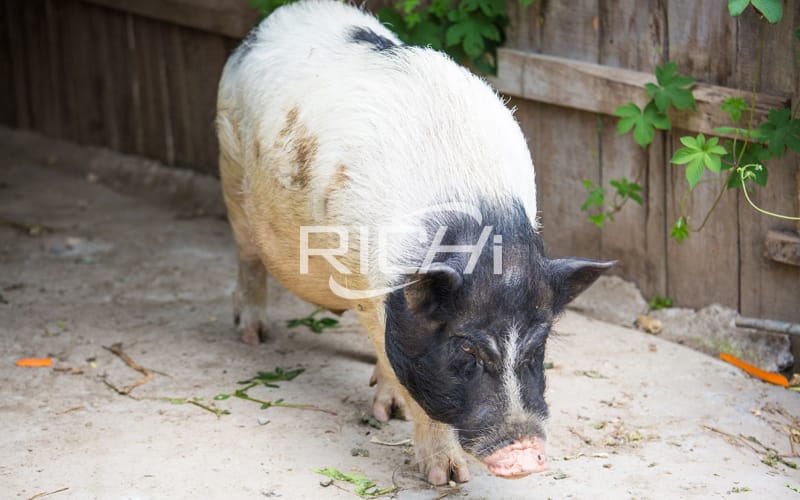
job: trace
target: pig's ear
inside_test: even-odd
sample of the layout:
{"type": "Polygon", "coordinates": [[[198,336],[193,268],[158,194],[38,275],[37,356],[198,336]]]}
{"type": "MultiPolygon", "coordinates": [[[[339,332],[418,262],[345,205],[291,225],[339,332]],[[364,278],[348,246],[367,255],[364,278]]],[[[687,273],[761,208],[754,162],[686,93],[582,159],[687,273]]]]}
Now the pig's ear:
{"type": "Polygon", "coordinates": [[[617,261],[600,261],[576,258],[568,258],[566,259],[557,259],[549,261],[549,271],[551,282],[555,291],[554,310],[559,312],[570,302],[593,283],[603,273],[615,265],[617,261]]]}
{"type": "Polygon", "coordinates": [[[458,270],[445,263],[432,263],[427,270],[421,270],[420,273],[410,278],[413,283],[404,289],[407,304],[409,308],[416,316],[438,321],[444,320],[452,303],[453,295],[463,284],[463,276],[458,270]]]}

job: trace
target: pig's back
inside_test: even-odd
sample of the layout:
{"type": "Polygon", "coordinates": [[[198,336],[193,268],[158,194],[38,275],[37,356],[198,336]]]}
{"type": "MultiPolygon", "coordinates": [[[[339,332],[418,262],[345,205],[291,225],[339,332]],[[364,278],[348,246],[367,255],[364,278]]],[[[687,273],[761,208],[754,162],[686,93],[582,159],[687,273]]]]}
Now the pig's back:
{"type": "MultiPolygon", "coordinates": [[[[227,63],[220,86],[217,123],[222,153],[236,158],[243,172],[240,190],[253,239],[267,260],[269,268],[285,285],[297,270],[299,226],[326,225],[373,228],[395,225],[412,225],[424,216],[425,208],[453,202],[503,211],[503,207],[522,206],[534,227],[536,214],[534,172],[526,142],[516,121],[488,85],[437,51],[405,46],[373,17],[339,2],[309,1],[282,7],[256,28],[227,63]]],[[[389,262],[403,261],[407,249],[392,247],[389,262]]],[[[312,272],[321,286],[331,269],[321,268],[312,272]]]]}

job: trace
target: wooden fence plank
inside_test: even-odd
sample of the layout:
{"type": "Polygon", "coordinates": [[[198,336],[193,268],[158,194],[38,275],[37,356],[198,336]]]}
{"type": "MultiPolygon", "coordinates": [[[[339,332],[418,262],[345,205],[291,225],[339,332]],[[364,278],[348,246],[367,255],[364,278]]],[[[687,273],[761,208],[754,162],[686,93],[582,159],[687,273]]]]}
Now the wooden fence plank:
{"type": "Polygon", "coordinates": [[[106,9],[102,9],[105,13],[106,24],[107,56],[109,60],[109,70],[104,73],[104,85],[113,92],[113,101],[106,111],[108,118],[113,124],[113,128],[118,137],[120,151],[133,154],[143,149],[143,133],[138,133],[140,124],[136,121],[140,116],[140,109],[135,104],[135,97],[134,92],[138,90],[138,81],[136,80],[133,51],[129,48],[129,37],[128,26],[130,15],[106,9]],[[121,65],[118,61],[125,61],[121,65]]]}
{"type": "Polygon", "coordinates": [[[541,46],[541,22],[543,19],[543,14],[544,2],[534,2],[526,8],[522,6],[520,2],[516,1],[508,1],[506,5],[509,18],[511,21],[506,30],[506,37],[505,47],[512,47],[517,50],[529,51],[537,49],[541,46]]]}
{"type": "Polygon", "coordinates": [[[47,80],[44,84],[44,91],[47,95],[49,100],[48,115],[48,126],[45,130],[54,137],[62,137],[62,121],[61,112],[62,108],[61,93],[58,88],[53,82],[57,82],[59,77],[62,73],[62,62],[59,56],[59,36],[56,0],[45,0],[44,7],[44,37],[47,49],[47,60],[41,62],[46,68],[47,80]]]}
{"type": "MultiPolygon", "coordinates": [[[[630,180],[636,180],[644,187],[642,207],[630,201],[601,232],[601,256],[605,259],[614,259],[619,261],[615,271],[626,279],[635,281],[646,297],[666,293],[666,248],[664,236],[665,224],[665,162],[663,152],[665,133],[659,133],[649,149],[645,150],[633,141],[631,133],[621,137],[616,134],[617,118],[603,117],[600,132],[602,183],[608,189],[607,198],[611,201],[613,190],[609,185],[610,180],[625,177],[630,180]]],[[[606,65],[637,70],[652,74],[654,68],[662,63],[666,18],[658,0],[649,0],[645,5],[639,0],[622,0],[613,2],[600,1],[600,62],[606,65]]]]}
{"type": "MultiPolygon", "coordinates": [[[[600,231],[586,222],[585,214],[580,211],[580,204],[587,194],[582,182],[587,179],[599,182],[599,167],[597,121],[595,114],[541,103],[525,106],[526,124],[533,124],[534,146],[532,152],[537,171],[537,188],[543,235],[550,253],[555,256],[574,254],[596,258],[600,256],[600,231]]],[[[580,0],[567,4],[563,2],[549,2],[544,5],[540,28],[541,51],[555,57],[567,57],[596,62],[598,54],[598,33],[596,28],[597,0],[580,0]]]]}
{"type": "MultiPolygon", "coordinates": [[[[693,234],[681,244],[670,238],[667,246],[668,266],[668,291],[678,305],[700,306],[712,303],[738,308],[738,220],[736,192],[729,192],[722,200],[701,232],[693,234]]],[[[714,3],[714,8],[692,0],[668,0],[669,41],[668,58],[678,63],[681,73],[690,74],[699,79],[730,84],[734,66],[735,42],[735,22],[728,13],[724,2],[714,3]]],[[[698,227],[704,215],[709,211],[725,180],[716,180],[696,186],[691,194],[687,205],[691,226],[698,227]]],[[[683,166],[671,165],[668,169],[667,182],[668,224],[672,224],[678,215],[681,196],[688,187],[683,166]]],[[[695,135],[685,130],[675,129],[672,135],[672,144],[668,151],[669,158],[682,145],[677,139],[683,135],[695,135]]]]}
{"type": "MultiPolygon", "coordinates": [[[[499,67],[497,76],[488,79],[500,92],[514,96],[581,110],[611,115],[617,107],[630,100],[642,108],[648,100],[645,94],[644,84],[656,81],[652,71],[645,72],[577,61],[572,58],[530,53],[511,49],[501,49],[498,55],[499,67]]],[[[711,134],[714,128],[729,124],[728,114],[719,109],[726,97],[749,98],[749,91],[698,82],[693,89],[697,104],[697,112],[672,112],[670,116],[674,127],[711,134]]],[[[769,109],[786,107],[789,100],[785,97],[759,93],[756,111],[756,124],[765,121],[769,109]]],[[[685,75],[689,72],[682,69],[685,75]]]]}
{"type": "Polygon", "coordinates": [[[32,121],[31,110],[29,104],[29,89],[26,60],[29,50],[25,45],[25,39],[22,31],[24,7],[20,2],[10,1],[6,3],[6,10],[10,59],[13,70],[11,74],[13,79],[16,125],[21,128],[32,128],[32,121]]]}
{"type": "Polygon", "coordinates": [[[182,31],[184,65],[186,69],[186,79],[191,83],[184,90],[188,107],[187,112],[189,116],[196,148],[196,169],[213,174],[217,173],[218,151],[214,126],[217,86],[225,62],[229,54],[230,43],[223,37],[209,37],[198,31],[186,29],[182,31]]]}
{"type": "Polygon", "coordinates": [[[15,97],[15,86],[14,69],[11,52],[10,27],[10,20],[8,11],[10,0],[0,0],[0,74],[5,75],[0,80],[0,123],[9,126],[15,126],[17,123],[17,119],[15,97]]]}
{"type": "Polygon", "coordinates": [[[137,74],[142,109],[141,124],[144,139],[143,150],[144,155],[166,161],[167,156],[167,144],[163,120],[164,106],[160,89],[159,68],[159,52],[162,45],[161,35],[164,25],[155,20],[143,17],[133,17],[133,28],[135,48],[135,70],[137,74]]]}
{"type": "Polygon", "coordinates": [[[165,54],[169,69],[168,76],[169,92],[172,97],[173,112],[171,113],[172,127],[174,131],[173,138],[175,146],[175,165],[191,165],[199,163],[195,142],[196,137],[194,125],[190,119],[191,113],[188,89],[194,84],[188,77],[189,71],[185,62],[184,35],[185,28],[177,26],[171,26],[168,33],[168,49],[165,54]]]}
{"type": "Polygon", "coordinates": [[[177,25],[190,27],[225,36],[239,38],[243,37],[259,19],[259,14],[250,4],[249,0],[91,0],[82,0],[86,2],[177,25]]]}
{"type": "Polygon", "coordinates": [[[89,20],[95,40],[94,65],[101,68],[96,75],[96,87],[98,91],[95,98],[102,115],[103,128],[105,132],[106,144],[117,150],[122,150],[122,140],[119,123],[121,118],[117,113],[117,103],[120,99],[120,89],[117,88],[115,75],[125,67],[113,58],[114,45],[111,30],[120,26],[114,23],[119,14],[108,9],[92,7],[89,11],[89,20]]]}
{"type": "MultiPolygon", "coordinates": [[[[774,261],[765,255],[765,243],[770,230],[792,231],[796,227],[792,222],[766,216],[757,212],[749,205],[743,195],[739,196],[740,291],[741,311],[743,315],[800,322],[800,267],[774,261]]],[[[737,83],[744,88],[751,86],[754,76],[758,77],[758,90],[769,92],[790,89],[799,84],[800,74],[795,47],[791,43],[794,37],[793,30],[800,25],[800,8],[793,12],[787,8],[781,22],[774,26],[766,23],[750,8],[738,20],[737,83]],[[764,53],[760,73],[756,75],[760,30],[764,38],[764,53]]],[[[751,190],[751,197],[759,205],[773,212],[800,216],[800,208],[797,203],[798,187],[795,182],[798,166],[798,155],[787,153],[783,159],[774,159],[767,162],[769,173],[767,187],[751,190]]],[[[800,94],[795,91],[793,102],[797,102],[800,94]]]]}
{"type": "Polygon", "coordinates": [[[42,131],[47,135],[58,136],[57,116],[54,111],[57,105],[53,98],[52,86],[52,77],[50,73],[52,57],[50,53],[50,45],[48,39],[49,29],[46,16],[46,5],[45,0],[34,0],[23,3],[21,25],[24,36],[24,44],[27,48],[28,54],[24,62],[26,69],[27,86],[30,93],[29,104],[31,115],[31,128],[42,131]]]}
{"type": "Polygon", "coordinates": [[[57,23],[57,34],[59,41],[59,51],[58,55],[62,63],[60,67],[59,82],[59,101],[61,105],[60,115],[62,120],[62,138],[85,144],[88,115],[81,108],[80,98],[83,94],[82,87],[86,86],[89,82],[81,64],[83,53],[86,48],[81,42],[84,37],[86,18],[81,16],[86,9],[80,3],[71,1],[56,4],[55,16],[57,23]]]}

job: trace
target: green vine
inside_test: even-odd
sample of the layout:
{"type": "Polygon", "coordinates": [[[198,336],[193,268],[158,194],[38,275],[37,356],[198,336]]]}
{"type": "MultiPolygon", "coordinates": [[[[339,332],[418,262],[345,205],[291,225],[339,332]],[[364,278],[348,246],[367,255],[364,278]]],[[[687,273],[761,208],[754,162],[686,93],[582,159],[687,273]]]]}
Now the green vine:
{"type": "MultiPolygon", "coordinates": [[[[401,0],[380,9],[377,14],[380,21],[390,27],[402,41],[409,45],[426,46],[447,53],[456,61],[481,73],[488,74],[497,74],[496,50],[505,42],[505,30],[509,23],[506,6],[506,0],[433,0],[423,3],[419,0],[401,0]]],[[[297,0],[251,0],[251,5],[260,11],[264,17],[279,7],[297,0]]],[[[518,0],[523,9],[531,4],[536,0],[518,0]]]]}
{"type": "MultiPolygon", "coordinates": [[[[769,110],[766,122],[754,124],[756,101],[756,82],[754,77],[752,98],[749,103],[743,98],[731,97],[724,100],[721,109],[727,113],[731,121],[731,126],[715,128],[713,132],[722,136],[734,136],[721,143],[719,137],[683,136],[679,138],[683,146],[675,151],[669,163],[684,166],[688,187],[681,197],[678,216],[671,229],[670,236],[680,243],[693,232],[702,231],[727,190],[741,188],[748,202],[762,214],[793,220],[797,218],[775,214],[759,208],[751,201],[746,184],[765,186],[768,178],[767,161],[780,158],[789,150],[800,154],[800,119],[797,115],[800,107],[769,110]],[[713,204],[699,225],[693,225],[686,208],[690,193],[701,183],[713,182],[718,179],[724,179],[713,204]],[[747,115],[747,124],[740,123],[747,115]]],[[[619,118],[617,132],[621,135],[632,131],[634,140],[645,149],[654,141],[656,129],[670,131],[672,124],[669,114],[672,108],[679,110],[695,110],[695,101],[691,91],[695,79],[679,74],[676,62],[668,62],[655,70],[656,83],[649,83],[644,87],[649,100],[643,109],[631,102],[618,107],[613,114],[619,118]]],[[[606,199],[607,189],[590,181],[583,182],[589,193],[580,210],[589,212],[588,221],[602,228],[630,200],[642,205],[641,188],[637,181],[643,174],[645,166],[641,166],[636,181],[631,183],[624,177],[609,182],[615,195],[609,204],[606,199]]],[[[737,17],[750,5],[771,24],[779,22],[782,16],[781,0],[729,0],[728,5],[730,14],[737,17]]],[[[762,30],[754,74],[758,75],[763,53],[763,34],[762,30]]],[[[800,41],[800,28],[794,34],[800,41]]]]}

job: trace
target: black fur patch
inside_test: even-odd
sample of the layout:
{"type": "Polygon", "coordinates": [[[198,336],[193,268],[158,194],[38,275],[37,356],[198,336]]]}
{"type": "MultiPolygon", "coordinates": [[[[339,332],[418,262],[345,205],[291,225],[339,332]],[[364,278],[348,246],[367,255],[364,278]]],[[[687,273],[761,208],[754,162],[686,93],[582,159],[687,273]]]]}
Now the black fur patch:
{"type": "Polygon", "coordinates": [[[353,27],[350,32],[350,40],[355,43],[364,43],[372,45],[374,51],[385,51],[397,48],[397,44],[385,37],[374,32],[372,29],[364,27],[353,27]]]}
{"type": "MultiPolygon", "coordinates": [[[[544,438],[543,423],[549,412],[544,398],[545,382],[544,363],[545,346],[554,317],[563,309],[564,304],[600,274],[585,273],[586,268],[606,268],[592,261],[550,260],[546,257],[541,236],[534,230],[522,205],[518,203],[508,207],[481,206],[482,223],[462,213],[441,214],[423,223],[430,237],[444,225],[447,229],[441,245],[475,245],[485,227],[492,226],[492,235],[483,247],[473,272],[466,272],[470,253],[443,253],[436,256],[432,275],[424,273],[404,277],[411,285],[391,293],[386,297],[386,354],[400,381],[431,418],[454,426],[464,449],[476,455],[485,456],[517,439],[528,436],[544,438]],[[518,333],[515,373],[521,388],[521,401],[526,416],[523,420],[507,421],[508,400],[503,381],[506,339],[513,327],[518,333]],[[494,235],[502,235],[502,271],[496,274],[494,235]],[[462,279],[452,278],[453,269],[462,279]]],[[[423,244],[417,264],[421,263],[428,247],[423,244]]]]}
{"type": "Polygon", "coordinates": [[[237,67],[243,59],[247,56],[254,46],[257,39],[257,35],[260,24],[258,24],[252,28],[241,42],[240,45],[236,48],[231,57],[231,60],[237,67]]]}

